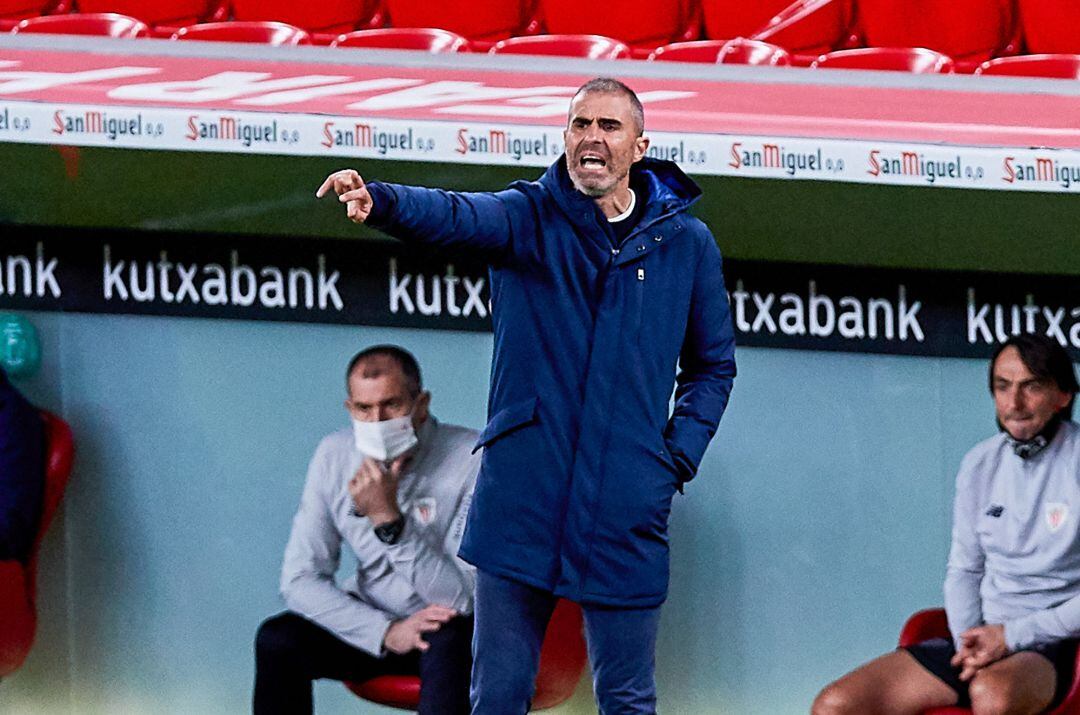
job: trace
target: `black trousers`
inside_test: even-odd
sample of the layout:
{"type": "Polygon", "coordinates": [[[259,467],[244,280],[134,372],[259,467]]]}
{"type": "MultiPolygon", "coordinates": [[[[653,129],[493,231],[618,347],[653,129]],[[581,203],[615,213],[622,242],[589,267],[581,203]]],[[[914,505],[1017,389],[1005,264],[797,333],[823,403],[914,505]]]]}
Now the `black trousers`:
{"type": "Polygon", "coordinates": [[[471,662],[472,617],[458,617],[445,624],[437,631],[424,636],[430,647],[425,653],[414,651],[405,655],[388,654],[380,658],[347,644],[325,629],[290,610],[264,621],[260,626],[255,641],[256,668],[253,709],[254,715],[294,715],[313,712],[312,681],[321,678],[355,681],[364,681],[381,675],[398,674],[418,675],[421,679],[421,694],[418,712],[422,715],[468,715],[471,662]]]}

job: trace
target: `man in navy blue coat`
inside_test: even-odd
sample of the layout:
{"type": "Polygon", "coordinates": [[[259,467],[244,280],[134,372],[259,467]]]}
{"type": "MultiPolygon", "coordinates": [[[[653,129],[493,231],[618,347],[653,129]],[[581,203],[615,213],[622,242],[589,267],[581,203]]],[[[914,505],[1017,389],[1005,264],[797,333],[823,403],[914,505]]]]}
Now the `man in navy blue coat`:
{"type": "Polygon", "coordinates": [[[329,176],[316,195],[335,191],[350,217],[410,243],[483,255],[490,265],[495,340],[487,425],[477,445],[485,450],[460,554],[477,568],[472,696],[473,713],[524,713],[528,708],[545,627],[558,596],[583,605],[598,705],[603,714],[655,712],[654,656],[657,621],[668,587],[668,520],[672,497],[694,475],[725,408],[735,374],[733,334],[719,251],[708,227],[688,213],[701,191],[674,163],[645,158],[644,113],[635,93],[619,81],[600,77],[583,85],[571,102],[563,155],[537,182],[517,182],[498,193],[462,193],[364,181],[356,171],[343,170],[329,176]],[[668,414],[673,385],[676,405],[668,414]]]}

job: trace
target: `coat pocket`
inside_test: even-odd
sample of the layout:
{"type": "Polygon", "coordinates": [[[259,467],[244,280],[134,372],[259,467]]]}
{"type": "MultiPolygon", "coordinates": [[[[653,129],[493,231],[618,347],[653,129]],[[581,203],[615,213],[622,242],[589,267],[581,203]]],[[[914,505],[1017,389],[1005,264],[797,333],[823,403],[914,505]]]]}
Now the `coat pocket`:
{"type": "Polygon", "coordinates": [[[484,429],[472,451],[475,452],[481,448],[488,446],[500,438],[511,432],[534,422],[537,415],[538,397],[533,397],[526,400],[515,402],[498,411],[493,415],[484,429]]]}

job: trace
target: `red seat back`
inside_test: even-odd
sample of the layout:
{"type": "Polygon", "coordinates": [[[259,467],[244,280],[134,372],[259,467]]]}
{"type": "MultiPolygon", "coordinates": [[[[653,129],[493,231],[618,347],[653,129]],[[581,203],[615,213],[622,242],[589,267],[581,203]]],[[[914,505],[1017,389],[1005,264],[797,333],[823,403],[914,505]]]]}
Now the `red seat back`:
{"type": "Polygon", "coordinates": [[[582,612],[580,606],[569,601],[561,600],[557,603],[548,625],[542,648],[533,704],[534,709],[553,707],[570,698],[582,676],[587,660],[582,612]]]}
{"type": "Polygon", "coordinates": [[[1080,80],[1080,55],[1066,54],[1041,54],[998,58],[985,62],[975,70],[975,74],[1006,76],[1015,76],[1080,80]]]}
{"type": "Polygon", "coordinates": [[[473,0],[469,2],[450,0],[385,0],[385,5],[392,27],[437,27],[457,33],[471,40],[484,40],[493,41],[526,33],[531,20],[528,13],[529,4],[524,0],[473,0]]]}
{"type": "Polygon", "coordinates": [[[862,48],[836,51],[822,55],[810,66],[815,68],[879,70],[908,72],[918,74],[948,74],[953,72],[955,68],[952,59],[941,53],[921,48],[862,48]]]}
{"type": "Polygon", "coordinates": [[[208,23],[187,26],[182,28],[172,35],[172,40],[189,40],[258,43],[280,46],[311,45],[311,37],[306,31],[294,26],[277,22],[236,21],[232,22],[208,23]]]}
{"type": "Polygon", "coordinates": [[[853,0],[798,0],[769,20],[765,27],[754,33],[750,38],[769,42],[782,47],[793,54],[816,55],[838,49],[855,46],[855,14],[853,0]]]}
{"type": "Polygon", "coordinates": [[[1013,8],[1013,0],[858,0],[858,23],[865,45],[871,47],[923,47],[941,52],[959,61],[982,61],[999,54],[1012,52],[1018,33],[1013,8]]]}
{"type": "MultiPolygon", "coordinates": [[[[51,0],[0,0],[0,19],[17,20],[48,14],[53,10],[56,3],[51,0]]],[[[70,6],[66,6],[65,11],[70,10],[70,6]]],[[[10,26],[6,28],[0,27],[0,29],[10,29],[10,26]]]]}
{"type": "Polygon", "coordinates": [[[548,55],[594,59],[628,59],[631,55],[629,47],[614,39],[596,35],[539,35],[509,38],[498,42],[489,50],[490,54],[509,54],[548,55]]]}
{"type": "Polygon", "coordinates": [[[581,0],[540,0],[539,6],[543,24],[547,32],[558,34],[596,34],[616,39],[631,46],[653,48],[667,43],[697,39],[699,32],[699,11],[690,0],[613,0],[603,6],[603,12],[583,10],[581,0]]]}
{"type": "Polygon", "coordinates": [[[791,54],[781,47],[758,40],[750,40],[743,38],[737,38],[724,43],[718,55],[717,62],[721,64],[733,64],[767,66],[790,66],[792,62],[791,54]]]}
{"type": "Polygon", "coordinates": [[[737,38],[730,40],[706,40],[671,44],[655,49],[648,59],[654,61],[674,61],[747,65],[788,66],[792,64],[791,54],[781,47],[761,41],[742,38],[737,38]]]}
{"type": "MultiPolygon", "coordinates": [[[[570,698],[582,676],[587,660],[586,646],[583,631],[583,617],[579,605],[561,599],[556,605],[546,631],[542,648],[532,708],[538,710],[556,706],[570,698]]],[[[401,709],[415,709],[419,701],[420,679],[415,676],[382,676],[361,683],[345,682],[346,687],[363,699],[401,709]]]]}
{"type": "Polygon", "coordinates": [[[83,13],[117,13],[136,18],[152,26],[163,24],[184,25],[197,23],[212,14],[211,0],[79,0],[78,5],[79,11],[83,13]]]}
{"type": "Polygon", "coordinates": [[[325,0],[313,1],[277,0],[233,0],[232,5],[234,19],[240,21],[275,21],[295,26],[312,33],[329,33],[338,34],[356,29],[363,29],[380,26],[383,21],[380,0],[325,0]]]}
{"type": "Polygon", "coordinates": [[[57,511],[67,486],[73,464],[75,451],[72,433],[68,424],[59,417],[42,409],[41,413],[45,426],[46,459],[45,484],[42,512],[34,547],[34,558],[31,562],[32,567],[36,567],[36,555],[46,531],[57,511]]]}
{"type": "Polygon", "coordinates": [[[336,47],[373,48],[417,50],[435,53],[458,52],[470,52],[469,41],[459,34],[437,28],[381,28],[358,31],[341,35],[330,44],[336,47]]]}
{"type": "Polygon", "coordinates": [[[1073,0],[1019,0],[1019,12],[1025,49],[1030,53],[1080,53],[1080,4],[1073,0]]]}
{"type": "Polygon", "coordinates": [[[716,63],[720,50],[726,42],[722,40],[698,40],[700,41],[681,42],[668,44],[657,48],[646,58],[650,61],[672,61],[702,63],[716,63]]]}
{"type": "Polygon", "coordinates": [[[111,13],[93,14],[53,15],[24,19],[13,29],[11,33],[42,33],[103,36],[121,39],[130,39],[148,37],[150,33],[147,25],[132,17],[111,13]]]}
{"type": "Polygon", "coordinates": [[[773,17],[792,4],[792,0],[702,0],[701,4],[705,36],[710,39],[723,40],[739,37],[747,37],[764,27],[773,17]]]}

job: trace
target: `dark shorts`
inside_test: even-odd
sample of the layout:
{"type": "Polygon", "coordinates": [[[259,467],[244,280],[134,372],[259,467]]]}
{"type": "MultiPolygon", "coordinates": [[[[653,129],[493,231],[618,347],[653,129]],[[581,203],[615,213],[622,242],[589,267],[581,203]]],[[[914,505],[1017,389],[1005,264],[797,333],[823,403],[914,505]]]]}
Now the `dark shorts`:
{"type": "MultiPolygon", "coordinates": [[[[950,661],[956,652],[954,643],[950,639],[936,638],[901,648],[907,651],[925,668],[933,675],[957,692],[959,699],[957,705],[961,707],[970,707],[969,683],[959,680],[960,669],[952,666],[950,661]]],[[[1056,677],[1055,692],[1050,708],[1060,704],[1068,692],[1072,684],[1078,641],[1072,639],[1052,643],[1033,646],[1017,652],[1035,652],[1048,659],[1055,669],[1056,677]]]]}

